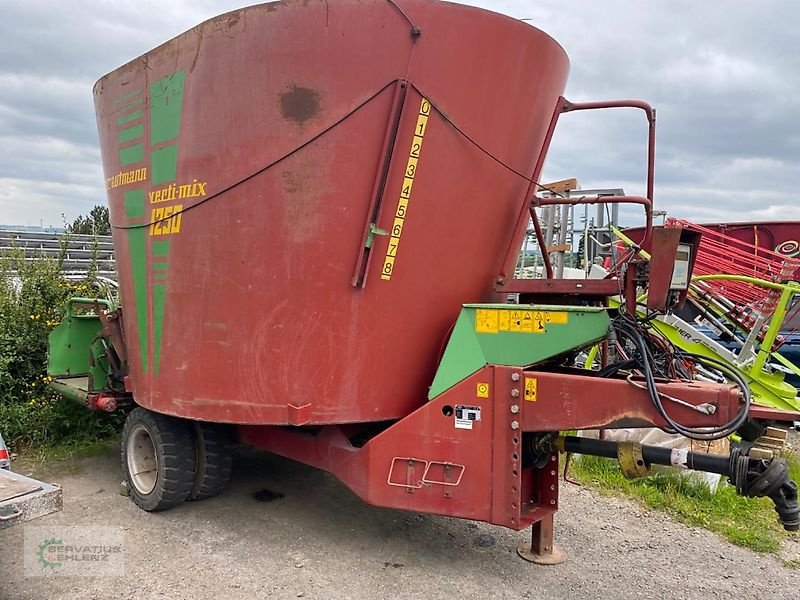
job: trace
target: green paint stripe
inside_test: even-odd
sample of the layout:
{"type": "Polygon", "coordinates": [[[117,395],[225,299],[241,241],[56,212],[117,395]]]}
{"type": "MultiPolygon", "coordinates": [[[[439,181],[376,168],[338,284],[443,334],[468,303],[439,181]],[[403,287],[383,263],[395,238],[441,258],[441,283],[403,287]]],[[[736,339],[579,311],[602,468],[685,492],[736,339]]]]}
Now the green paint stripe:
{"type": "Polygon", "coordinates": [[[131,190],[124,193],[124,205],[126,217],[131,219],[144,218],[145,214],[145,194],[144,190],[131,190]]]}
{"type": "Polygon", "coordinates": [[[122,116],[117,119],[117,124],[121,126],[127,123],[138,119],[143,116],[143,110],[139,110],[132,112],[122,116]]]}
{"type": "Polygon", "coordinates": [[[179,136],[185,76],[185,71],[180,70],[155,82],[150,85],[150,101],[149,105],[150,119],[150,145],[156,145],[179,136]]]}
{"type": "MultiPolygon", "coordinates": [[[[134,299],[140,348],[140,356],[144,373],[148,372],[147,324],[146,251],[146,228],[136,228],[127,230],[134,288],[134,299]]],[[[124,193],[124,206],[126,217],[130,219],[141,218],[145,217],[145,190],[131,190],[124,193]]]]}
{"type": "Polygon", "coordinates": [[[159,374],[163,327],[163,321],[166,291],[166,285],[162,283],[153,283],[153,305],[154,321],[153,340],[154,344],[153,349],[153,372],[156,376],[159,374]]]}
{"type": "Polygon", "coordinates": [[[115,100],[114,105],[122,103],[131,98],[142,93],[144,91],[143,88],[137,88],[115,100]]]}
{"type": "Polygon", "coordinates": [[[136,317],[140,348],[140,360],[143,373],[148,373],[148,335],[147,302],[146,243],[146,228],[142,227],[128,230],[129,245],[133,279],[136,310],[136,317]]]}
{"type": "Polygon", "coordinates": [[[119,152],[120,161],[121,167],[140,162],[144,159],[144,145],[140,143],[125,148],[121,148],[119,152]]]}
{"type": "Polygon", "coordinates": [[[124,104],[117,109],[120,110],[125,110],[130,109],[136,106],[143,104],[143,98],[136,98],[125,104],[124,104]]]}
{"type": "Polygon", "coordinates": [[[123,143],[139,138],[143,136],[143,124],[140,124],[121,130],[118,135],[118,142],[123,143]]]}
{"type": "MultiPolygon", "coordinates": [[[[150,164],[150,184],[155,185],[175,181],[177,172],[178,145],[174,143],[157,149],[153,147],[178,137],[180,130],[185,71],[180,70],[151,84],[149,88],[149,96],[150,164]]],[[[166,296],[166,283],[158,281],[166,278],[166,273],[153,273],[152,298],[153,313],[151,316],[153,324],[153,373],[157,376],[159,372],[166,296]]],[[[153,241],[152,248],[154,257],[166,258],[169,252],[169,244],[164,241],[153,241]]],[[[166,270],[169,264],[164,260],[152,262],[152,270],[166,270]]]]}
{"type": "Polygon", "coordinates": [[[177,144],[173,144],[151,152],[151,184],[156,185],[176,180],[177,157],[178,149],[177,144]]]}
{"type": "Polygon", "coordinates": [[[165,240],[161,241],[153,241],[152,246],[152,253],[153,257],[158,257],[160,258],[167,257],[169,253],[169,241],[165,240]]]}

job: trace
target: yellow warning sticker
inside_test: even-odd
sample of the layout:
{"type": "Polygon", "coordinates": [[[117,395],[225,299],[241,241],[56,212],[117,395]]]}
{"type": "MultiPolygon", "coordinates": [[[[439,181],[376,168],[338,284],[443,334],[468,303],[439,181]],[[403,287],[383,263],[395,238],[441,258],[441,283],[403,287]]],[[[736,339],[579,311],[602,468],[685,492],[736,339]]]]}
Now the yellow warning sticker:
{"type": "Polygon", "coordinates": [[[499,330],[504,331],[509,331],[510,327],[510,311],[502,310],[496,312],[499,312],[498,321],[499,330]]]}
{"type": "Polygon", "coordinates": [[[525,377],[525,386],[524,397],[526,401],[537,401],[537,382],[536,378],[530,377],[525,377]]]}
{"type": "Polygon", "coordinates": [[[482,382],[478,382],[476,386],[476,396],[479,398],[489,398],[489,384],[482,382]]]}
{"type": "Polygon", "coordinates": [[[411,146],[408,156],[398,203],[390,234],[390,238],[381,273],[381,280],[391,280],[398,248],[409,206],[410,199],[424,137],[428,122],[431,109],[431,104],[424,96],[421,101],[411,146]]]}
{"type": "Polygon", "coordinates": [[[568,315],[569,313],[561,311],[546,311],[542,314],[544,314],[547,322],[557,324],[568,324],[568,315]]]}
{"type": "Polygon", "coordinates": [[[499,317],[498,313],[504,311],[481,309],[477,309],[476,314],[475,331],[481,333],[497,333],[499,330],[499,317]]]}
{"type": "Polygon", "coordinates": [[[568,312],[560,311],[545,311],[526,309],[513,310],[501,309],[476,309],[475,318],[475,331],[479,333],[497,333],[501,331],[520,333],[545,333],[545,324],[568,324],[568,312]]]}

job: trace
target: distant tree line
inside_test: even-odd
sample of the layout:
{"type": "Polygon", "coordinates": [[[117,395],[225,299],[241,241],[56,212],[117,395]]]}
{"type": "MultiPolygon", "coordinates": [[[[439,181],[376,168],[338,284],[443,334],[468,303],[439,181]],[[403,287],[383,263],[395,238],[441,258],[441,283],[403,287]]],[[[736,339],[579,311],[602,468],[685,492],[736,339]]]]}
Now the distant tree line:
{"type": "Polygon", "coordinates": [[[70,224],[65,227],[68,234],[80,234],[111,235],[111,229],[109,215],[109,210],[106,206],[96,205],[90,212],[88,216],[79,216],[70,224]]]}

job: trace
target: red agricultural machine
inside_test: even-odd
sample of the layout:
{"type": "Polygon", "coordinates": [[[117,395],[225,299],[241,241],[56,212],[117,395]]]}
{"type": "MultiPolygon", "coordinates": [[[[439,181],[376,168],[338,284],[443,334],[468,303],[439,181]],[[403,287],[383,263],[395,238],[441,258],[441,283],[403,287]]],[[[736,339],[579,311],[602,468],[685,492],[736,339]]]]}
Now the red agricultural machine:
{"type": "Polygon", "coordinates": [[[98,410],[129,409],[123,433],[122,464],[134,503],[151,512],[221,492],[230,473],[231,442],[238,441],[329,471],[369,504],[490,522],[520,531],[533,523],[533,541],[519,551],[534,562],[557,562],[563,557],[553,548],[553,514],[557,511],[559,451],[618,457],[626,472],[641,475],[654,463],[704,470],[727,475],[743,494],[771,496],[784,527],[798,528],[797,492],[782,459],[749,456],[742,449],[723,457],[581,438],[559,432],[600,428],[658,426],[705,440],[730,435],[750,419],[795,420],[793,414],[750,407],[747,385],[719,366],[656,343],[647,323],[635,316],[635,299],[646,289],[651,311],[667,311],[684,298],[696,236],[651,227],[655,112],[642,101],[571,103],[562,97],[568,70],[567,54],[552,38],[525,23],[472,7],[429,0],[282,1],[243,9],[209,20],[105,76],[95,85],[95,100],[122,301],[120,307],[88,298],[73,300],[66,319],[52,334],[49,370],[57,390],[98,410]],[[645,244],[656,259],[646,264],[631,253],[617,277],[595,281],[514,279],[514,265],[534,207],[546,203],[640,203],[648,220],[645,244]],[[649,127],[647,197],[538,198],[538,178],[558,119],[565,112],[617,107],[640,109],[649,127]],[[576,369],[576,356],[596,344],[610,348],[609,339],[629,349],[626,359],[604,350],[601,370],[576,369]],[[695,381],[693,375],[700,364],[729,378],[726,384],[695,381]],[[608,307],[609,296],[625,297],[619,310],[608,307]]]}

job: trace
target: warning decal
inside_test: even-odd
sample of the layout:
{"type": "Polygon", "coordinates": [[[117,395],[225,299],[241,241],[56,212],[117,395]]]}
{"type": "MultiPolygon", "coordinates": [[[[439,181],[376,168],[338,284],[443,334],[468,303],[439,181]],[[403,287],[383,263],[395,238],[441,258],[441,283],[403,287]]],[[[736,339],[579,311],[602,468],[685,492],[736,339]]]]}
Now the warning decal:
{"type": "Polygon", "coordinates": [[[519,310],[495,309],[477,309],[475,315],[475,332],[480,333],[488,333],[495,334],[500,332],[539,333],[545,332],[545,323],[558,324],[568,324],[568,313],[561,311],[557,312],[525,309],[519,310]]]}
{"type": "Polygon", "coordinates": [[[455,420],[455,428],[460,429],[472,429],[474,421],[480,421],[481,409],[479,406],[456,405],[454,414],[455,420]]]}
{"type": "Polygon", "coordinates": [[[537,395],[537,382],[536,378],[526,377],[525,380],[525,386],[524,397],[526,401],[537,401],[536,393],[537,395]]]}

